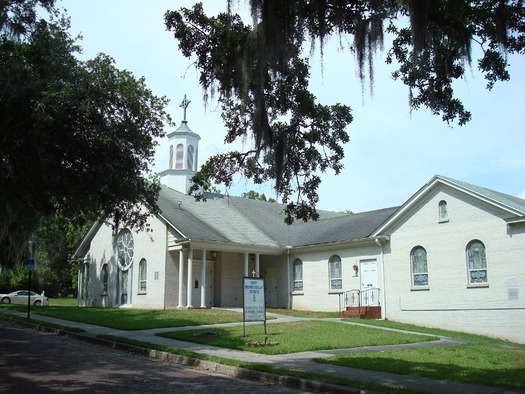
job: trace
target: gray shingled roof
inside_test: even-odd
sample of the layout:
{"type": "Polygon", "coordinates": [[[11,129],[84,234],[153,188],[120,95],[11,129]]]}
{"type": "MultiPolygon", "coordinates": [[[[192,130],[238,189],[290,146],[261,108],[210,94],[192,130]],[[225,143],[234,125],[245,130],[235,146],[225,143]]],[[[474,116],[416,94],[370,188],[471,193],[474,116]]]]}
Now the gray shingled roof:
{"type": "Polygon", "coordinates": [[[162,216],[185,237],[194,240],[203,240],[273,247],[300,246],[340,242],[365,238],[397,209],[391,208],[351,215],[320,210],[320,221],[299,222],[289,226],[284,223],[284,205],[281,204],[215,194],[208,197],[206,202],[196,202],[194,198],[163,186],[158,202],[162,216]]]}
{"type": "Polygon", "coordinates": [[[291,246],[304,246],[349,241],[353,241],[369,237],[371,233],[396,211],[399,207],[394,207],[360,213],[348,214],[334,218],[322,219],[316,222],[298,223],[292,227],[292,241],[291,246]]]}
{"type": "Polygon", "coordinates": [[[458,185],[465,189],[469,190],[474,193],[478,195],[482,196],[488,199],[509,207],[515,210],[519,211],[523,214],[525,214],[525,200],[521,198],[474,185],[469,183],[438,175],[437,177],[449,182],[450,183],[458,185]]]}

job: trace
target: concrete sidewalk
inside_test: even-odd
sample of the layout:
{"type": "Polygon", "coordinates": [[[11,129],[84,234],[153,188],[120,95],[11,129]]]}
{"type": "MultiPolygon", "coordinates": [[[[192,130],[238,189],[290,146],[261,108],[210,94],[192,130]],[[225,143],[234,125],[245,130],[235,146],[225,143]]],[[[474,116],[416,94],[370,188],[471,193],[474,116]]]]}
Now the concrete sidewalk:
{"type": "MultiPolygon", "coordinates": [[[[263,364],[353,380],[433,393],[441,393],[462,394],[466,393],[487,394],[525,394],[525,390],[517,389],[507,389],[499,387],[444,381],[383,372],[351,368],[312,362],[311,358],[324,358],[339,354],[380,352],[416,348],[427,348],[439,346],[452,346],[468,342],[457,338],[442,337],[437,341],[408,344],[318,351],[277,355],[266,355],[193,343],[160,337],[156,333],[194,329],[210,329],[229,326],[242,325],[242,323],[232,323],[212,325],[154,329],[137,331],[125,331],[88,324],[69,321],[43,316],[33,312],[34,318],[40,320],[70,327],[75,327],[85,330],[79,337],[95,338],[100,335],[111,335],[159,345],[168,346],[208,355],[248,362],[263,364]]],[[[310,319],[267,313],[276,319],[267,320],[267,324],[306,320],[323,320],[336,321],[342,324],[350,324],[361,325],[357,323],[343,322],[339,319],[310,319]]],[[[248,376],[258,378],[256,371],[251,371],[248,376]]],[[[360,390],[337,390],[341,392],[360,392],[360,390]]],[[[267,381],[267,374],[261,373],[260,378],[267,381]]],[[[371,329],[386,329],[367,325],[371,329]]],[[[323,386],[324,393],[330,388],[323,386]]],[[[26,314],[14,312],[23,316],[26,314]]]]}

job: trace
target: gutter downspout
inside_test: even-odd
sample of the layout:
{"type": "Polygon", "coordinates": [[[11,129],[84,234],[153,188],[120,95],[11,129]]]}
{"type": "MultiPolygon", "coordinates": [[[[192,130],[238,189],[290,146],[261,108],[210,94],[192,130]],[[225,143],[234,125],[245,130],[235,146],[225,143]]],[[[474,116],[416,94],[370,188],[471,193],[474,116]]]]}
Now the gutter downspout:
{"type": "Polygon", "coordinates": [[[381,261],[381,269],[382,273],[381,277],[381,288],[382,286],[381,299],[382,306],[381,311],[381,318],[384,319],[386,318],[386,290],[385,285],[386,287],[385,275],[384,252],[384,244],[388,241],[388,237],[384,238],[375,238],[374,240],[376,244],[380,247],[381,261]]]}
{"type": "Polygon", "coordinates": [[[287,309],[292,309],[291,290],[291,285],[290,260],[290,251],[291,247],[289,245],[287,248],[287,309]]]}

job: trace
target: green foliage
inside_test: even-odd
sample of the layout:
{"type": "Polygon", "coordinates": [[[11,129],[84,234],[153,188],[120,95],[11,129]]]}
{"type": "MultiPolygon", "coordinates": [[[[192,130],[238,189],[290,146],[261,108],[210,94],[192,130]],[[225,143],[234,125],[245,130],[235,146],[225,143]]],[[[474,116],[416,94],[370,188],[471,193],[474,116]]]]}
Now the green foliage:
{"type": "Polygon", "coordinates": [[[20,262],[9,268],[8,269],[4,268],[0,274],[0,291],[4,293],[8,293],[12,291],[23,289],[27,289],[28,281],[28,275],[25,267],[25,263],[20,262]]]}
{"type": "MultiPolygon", "coordinates": [[[[156,200],[160,187],[158,182],[153,182],[144,175],[151,172],[156,137],[164,136],[163,125],[171,120],[164,109],[168,99],[154,96],[146,86],[144,79],[137,79],[130,72],[118,70],[110,57],[102,54],[83,63],[74,56],[80,49],[68,32],[68,20],[61,18],[48,22],[33,15],[36,1],[18,1],[13,3],[21,7],[22,22],[15,20],[18,14],[6,13],[5,2],[1,2],[0,51],[0,160],[0,260],[4,265],[11,265],[23,258],[29,236],[39,225],[42,219],[51,216],[58,210],[65,217],[72,218],[80,212],[95,212],[111,220],[115,225],[144,226],[148,213],[140,212],[139,203],[146,203],[154,214],[157,209],[156,200]],[[12,31],[23,34],[14,38],[12,31]]],[[[40,1],[54,12],[51,1],[40,1]]]]}
{"type": "Polygon", "coordinates": [[[525,8],[521,0],[460,2],[453,0],[425,1],[412,0],[394,1],[356,1],[348,2],[319,0],[307,1],[258,0],[250,2],[254,26],[245,25],[239,16],[227,11],[215,17],[206,16],[201,2],[192,8],[166,12],[165,19],[167,28],[173,32],[184,55],[195,60],[205,100],[217,93],[223,112],[223,119],[227,129],[225,143],[252,138],[254,144],[245,151],[234,151],[212,156],[195,176],[193,192],[205,187],[210,180],[230,186],[236,173],[251,180],[256,184],[274,180],[274,188],[286,206],[286,221],[316,219],[317,190],[321,181],[320,173],[330,169],[338,173],[342,170],[343,146],[349,140],[345,129],[352,120],[350,109],[340,103],[330,106],[318,104],[308,88],[309,60],[301,57],[307,46],[318,42],[322,56],[324,41],[335,34],[341,42],[352,41],[351,51],[356,56],[357,72],[363,83],[369,78],[372,91],[374,72],[373,61],[376,50],[382,48],[385,32],[393,35],[393,44],[387,55],[387,62],[398,67],[391,75],[408,86],[410,109],[425,107],[448,123],[466,124],[472,116],[454,93],[453,82],[462,78],[471,62],[471,46],[477,44],[483,52],[477,66],[485,76],[489,90],[498,81],[508,81],[506,53],[524,53],[525,43],[525,8]]]}
{"type": "Polygon", "coordinates": [[[316,103],[315,96],[308,91],[309,69],[306,60],[299,56],[299,47],[291,47],[287,58],[275,64],[260,59],[257,52],[252,52],[247,44],[251,29],[236,16],[224,13],[212,18],[205,16],[201,3],[192,8],[166,14],[166,24],[179,41],[179,47],[185,56],[197,55],[197,67],[201,69],[200,83],[206,91],[210,90],[218,92],[222,110],[222,117],[227,129],[226,144],[251,134],[255,137],[255,148],[246,152],[233,151],[211,157],[193,179],[194,185],[190,191],[206,190],[206,185],[210,180],[228,187],[232,185],[234,174],[238,173],[258,184],[275,179],[275,188],[286,208],[286,221],[290,223],[296,218],[306,220],[319,217],[314,207],[318,200],[317,189],[320,182],[320,173],[331,169],[337,173],[341,172],[344,153],[342,145],[350,140],[345,130],[352,119],[349,107],[339,104],[327,106],[316,103]],[[243,63],[242,52],[248,53],[252,60],[243,63]]]}
{"type": "Polygon", "coordinates": [[[256,200],[272,202],[276,202],[276,200],[272,198],[267,198],[265,194],[263,193],[259,194],[259,193],[253,190],[249,191],[241,194],[241,197],[249,199],[256,200]]]}
{"type": "MultiPolygon", "coordinates": [[[[31,291],[41,294],[44,290],[49,297],[59,286],[59,281],[56,272],[48,266],[39,264],[37,260],[35,264],[35,268],[31,275],[31,291]]],[[[19,262],[12,267],[3,270],[0,274],[0,292],[4,293],[8,293],[15,290],[28,289],[28,274],[25,263],[19,262]]]]}
{"type": "Polygon", "coordinates": [[[46,285],[41,285],[48,295],[54,297],[60,293],[66,295],[76,289],[77,283],[78,267],[69,261],[70,255],[81,238],[87,231],[89,227],[96,218],[92,213],[80,213],[72,217],[66,217],[62,212],[58,210],[51,215],[43,218],[40,223],[39,227],[33,235],[33,242],[35,246],[35,259],[38,269],[47,269],[54,273],[54,277],[48,276],[46,285]]]}

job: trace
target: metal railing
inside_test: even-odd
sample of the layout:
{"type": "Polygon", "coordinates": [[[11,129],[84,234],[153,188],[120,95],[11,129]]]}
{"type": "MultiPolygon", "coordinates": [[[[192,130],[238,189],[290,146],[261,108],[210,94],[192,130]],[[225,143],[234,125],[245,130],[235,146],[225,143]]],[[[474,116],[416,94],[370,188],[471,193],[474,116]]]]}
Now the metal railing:
{"type": "Polygon", "coordinates": [[[378,288],[368,288],[363,290],[355,289],[343,292],[344,293],[339,294],[339,310],[342,311],[349,307],[380,306],[380,301],[379,297],[380,289],[378,288]]]}

